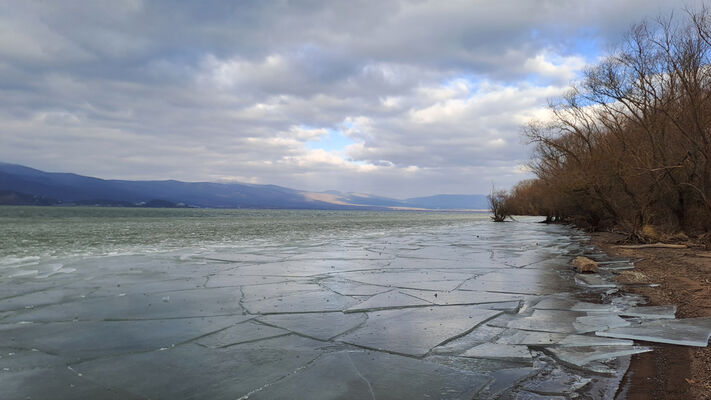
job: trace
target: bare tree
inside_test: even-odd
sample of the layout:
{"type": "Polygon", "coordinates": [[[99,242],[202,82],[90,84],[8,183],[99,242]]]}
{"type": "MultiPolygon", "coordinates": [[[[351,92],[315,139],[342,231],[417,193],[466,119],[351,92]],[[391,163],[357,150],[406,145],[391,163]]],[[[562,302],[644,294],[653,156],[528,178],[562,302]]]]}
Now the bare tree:
{"type": "Polygon", "coordinates": [[[523,133],[537,147],[531,166],[539,179],[527,185],[538,188],[512,192],[510,202],[517,213],[522,204],[535,204],[517,199],[522,196],[538,196],[539,213],[550,219],[565,218],[583,219],[593,227],[609,222],[621,225],[636,236],[649,224],[663,226],[668,230],[711,231],[711,14],[705,9],[687,12],[681,19],[672,16],[643,22],[633,27],[619,50],[585,71],[584,78],[565,96],[550,105],[553,118],[545,123],[531,122],[523,133]]]}
{"type": "Polygon", "coordinates": [[[493,214],[492,219],[495,222],[503,222],[507,219],[512,219],[511,213],[509,209],[509,196],[506,191],[502,190],[495,190],[492,186],[492,191],[487,197],[489,204],[491,210],[493,214]]]}

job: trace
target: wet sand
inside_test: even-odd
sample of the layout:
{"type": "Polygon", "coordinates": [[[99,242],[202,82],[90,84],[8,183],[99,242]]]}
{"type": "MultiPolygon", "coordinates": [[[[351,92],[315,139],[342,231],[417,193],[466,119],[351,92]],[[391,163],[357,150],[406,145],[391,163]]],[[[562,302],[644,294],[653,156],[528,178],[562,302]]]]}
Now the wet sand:
{"type": "MultiPolygon", "coordinates": [[[[690,247],[685,249],[654,248],[638,249],[622,249],[615,244],[624,236],[610,233],[594,233],[591,242],[611,256],[642,260],[635,263],[636,269],[619,274],[617,281],[626,285],[623,290],[647,296],[650,305],[674,304],[678,306],[677,318],[711,317],[711,253],[701,248],[690,247]],[[640,283],[657,283],[661,285],[657,288],[633,286],[640,283]]],[[[651,344],[654,348],[653,352],[633,356],[630,368],[618,392],[618,398],[625,399],[711,399],[711,347],[700,348],[660,344],[651,344]]]]}

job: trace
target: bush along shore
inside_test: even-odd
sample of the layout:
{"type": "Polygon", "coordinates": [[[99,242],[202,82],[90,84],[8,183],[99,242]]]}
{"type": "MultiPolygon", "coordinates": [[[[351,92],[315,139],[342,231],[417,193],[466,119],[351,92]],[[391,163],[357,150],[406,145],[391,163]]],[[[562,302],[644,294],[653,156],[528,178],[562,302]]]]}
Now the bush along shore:
{"type": "Polygon", "coordinates": [[[682,17],[658,18],[633,26],[620,48],[597,64],[587,68],[581,81],[573,86],[567,95],[551,102],[549,119],[530,122],[524,130],[525,137],[536,146],[530,166],[537,178],[519,183],[507,194],[506,209],[511,214],[544,215],[549,222],[566,221],[590,230],[616,230],[625,232],[629,242],[685,241],[691,238],[707,245],[711,243],[711,16],[707,10],[686,12],[682,17]]]}
{"type": "MultiPolygon", "coordinates": [[[[544,216],[546,222],[566,222],[592,232],[592,242],[611,256],[636,260],[634,270],[615,272],[617,284],[623,291],[643,296],[651,306],[678,305],[677,318],[711,318],[711,135],[711,12],[703,9],[645,21],[632,27],[619,49],[585,71],[581,80],[564,96],[551,102],[548,117],[541,121],[531,121],[524,129],[524,135],[535,147],[530,167],[537,178],[521,182],[506,193],[491,191],[497,203],[497,216],[523,214],[544,216]]],[[[654,344],[654,351],[634,356],[618,397],[632,399],[711,398],[711,347],[690,348],[672,344],[654,344]]]]}

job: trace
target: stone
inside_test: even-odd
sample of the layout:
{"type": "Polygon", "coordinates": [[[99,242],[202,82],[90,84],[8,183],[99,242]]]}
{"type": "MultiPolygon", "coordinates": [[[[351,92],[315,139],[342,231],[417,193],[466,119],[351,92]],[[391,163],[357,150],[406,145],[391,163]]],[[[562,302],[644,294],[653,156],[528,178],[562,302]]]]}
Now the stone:
{"type": "Polygon", "coordinates": [[[581,256],[577,256],[572,262],[573,267],[575,268],[578,273],[598,273],[598,264],[593,260],[589,258],[581,256]]]}

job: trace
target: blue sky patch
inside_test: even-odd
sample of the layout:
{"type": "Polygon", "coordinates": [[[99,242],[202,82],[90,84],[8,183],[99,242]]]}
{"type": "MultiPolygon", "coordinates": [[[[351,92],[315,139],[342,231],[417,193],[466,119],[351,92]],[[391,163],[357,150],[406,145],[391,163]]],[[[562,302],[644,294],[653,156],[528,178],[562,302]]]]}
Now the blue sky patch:
{"type": "Polygon", "coordinates": [[[342,151],[346,146],[354,143],[354,141],[344,135],[344,134],[337,130],[328,128],[328,134],[321,137],[320,140],[314,140],[305,142],[307,148],[315,150],[316,149],[321,149],[325,151],[342,151]]]}

